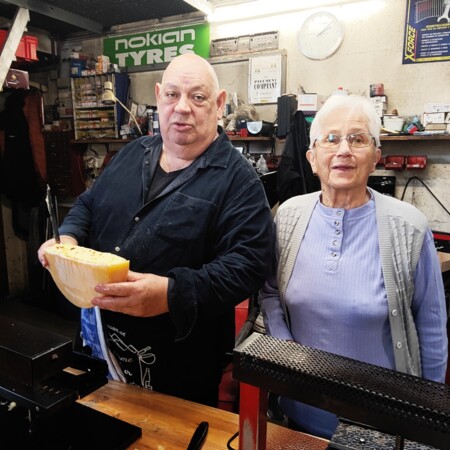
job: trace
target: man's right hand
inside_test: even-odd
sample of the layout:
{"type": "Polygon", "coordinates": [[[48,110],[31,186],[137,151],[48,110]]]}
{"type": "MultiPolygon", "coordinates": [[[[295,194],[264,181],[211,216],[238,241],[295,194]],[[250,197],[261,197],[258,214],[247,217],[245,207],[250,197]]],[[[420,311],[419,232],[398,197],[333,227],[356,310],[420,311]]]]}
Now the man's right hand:
{"type": "MultiPolygon", "coordinates": [[[[38,250],[38,258],[44,268],[48,266],[48,262],[45,257],[44,253],[44,249],[52,245],[56,244],[55,238],[54,240],[53,238],[46,241],[42,244],[38,250]]],[[[62,235],[60,238],[62,243],[74,245],[78,245],[78,243],[76,239],[71,236],[66,235],[62,235]]]]}

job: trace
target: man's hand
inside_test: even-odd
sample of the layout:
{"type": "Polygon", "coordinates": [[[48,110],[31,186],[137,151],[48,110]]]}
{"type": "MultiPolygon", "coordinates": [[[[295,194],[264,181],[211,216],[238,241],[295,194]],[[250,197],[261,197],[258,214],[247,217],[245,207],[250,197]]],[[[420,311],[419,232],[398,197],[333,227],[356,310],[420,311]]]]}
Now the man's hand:
{"type": "Polygon", "coordinates": [[[168,312],[168,278],[151,274],[145,274],[129,271],[127,282],[112,283],[96,286],[95,291],[104,296],[94,297],[91,304],[100,308],[135,316],[142,317],[151,317],[163,314],[168,312]]]}
{"type": "MultiPolygon", "coordinates": [[[[44,253],[44,249],[49,246],[55,245],[56,243],[55,239],[51,239],[46,241],[42,244],[38,250],[38,258],[44,268],[48,266],[48,262],[45,257],[44,253]]],[[[76,239],[70,236],[64,235],[62,235],[61,237],[60,235],[61,243],[74,245],[78,245],[78,243],[76,239]]]]}

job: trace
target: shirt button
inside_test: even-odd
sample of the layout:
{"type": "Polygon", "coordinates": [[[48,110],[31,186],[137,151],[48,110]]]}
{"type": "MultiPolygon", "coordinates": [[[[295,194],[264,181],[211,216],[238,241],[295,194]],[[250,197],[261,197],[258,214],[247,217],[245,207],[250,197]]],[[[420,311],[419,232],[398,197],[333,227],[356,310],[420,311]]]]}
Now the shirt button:
{"type": "Polygon", "coordinates": [[[340,222],[339,221],[335,221],[335,226],[339,226],[340,224],[340,222]]]}
{"type": "Polygon", "coordinates": [[[120,251],[120,247],[116,246],[115,249],[116,252],[119,252],[120,251]]]}
{"type": "Polygon", "coordinates": [[[338,245],[338,241],[336,240],[333,241],[333,246],[337,246],[338,245]]]}
{"type": "Polygon", "coordinates": [[[333,252],[332,255],[334,258],[338,255],[337,254],[336,252],[333,252]]]}
{"type": "Polygon", "coordinates": [[[342,211],[340,210],[338,210],[336,214],[339,216],[343,215],[342,214],[342,211]]]}
{"type": "Polygon", "coordinates": [[[392,310],[391,314],[393,315],[391,316],[395,316],[393,317],[397,316],[397,311],[395,308],[394,310],[392,310]]]}
{"type": "Polygon", "coordinates": [[[336,235],[340,235],[340,230],[336,230],[335,233],[336,235]]]}
{"type": "Polygon", "coordinates": [[[134,219],[135,222],[138,222],[140,219],[137,215],[134,219]]]}
{"type": "Polygon", "coordinates": [[[149,165],[150,163],[149,159],[148,161],[147,159],[145,162],[145,165],[149,165]]]}
{"type": "Polygon", "coordinates": [[[402,343],[401,342],[397,342],[396,347],[397,349],[401,349],[402,347],[402,343]]]}

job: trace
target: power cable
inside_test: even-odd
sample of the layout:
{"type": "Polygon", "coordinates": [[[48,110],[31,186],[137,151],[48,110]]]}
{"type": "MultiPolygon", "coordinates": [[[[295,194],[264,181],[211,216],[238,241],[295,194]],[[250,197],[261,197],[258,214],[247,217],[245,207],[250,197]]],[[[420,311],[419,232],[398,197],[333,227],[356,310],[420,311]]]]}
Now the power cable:
{"type": "Polygon", "coordinates": [[[450,212],[436,196],[426,184],[422,179],[416,176],[413,176],[408,179],[405,185],[401,198],[401,200],[404,200],[404,198],[407,188],[411,181],[416,180],[420,182],[428,191],[444,210],[450,216],[450,212]]]}

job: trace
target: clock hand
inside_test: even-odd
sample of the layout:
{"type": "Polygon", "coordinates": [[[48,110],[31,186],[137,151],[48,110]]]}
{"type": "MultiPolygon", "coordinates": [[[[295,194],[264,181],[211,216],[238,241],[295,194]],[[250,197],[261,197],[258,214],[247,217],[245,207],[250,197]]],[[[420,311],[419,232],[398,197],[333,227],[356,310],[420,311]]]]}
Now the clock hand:
{"type": "Polygon", "coordinates": [[[333,24],[333,22],[331,21],[315,36],[317,37],[319,36],[330,28],[333,24]]]}

